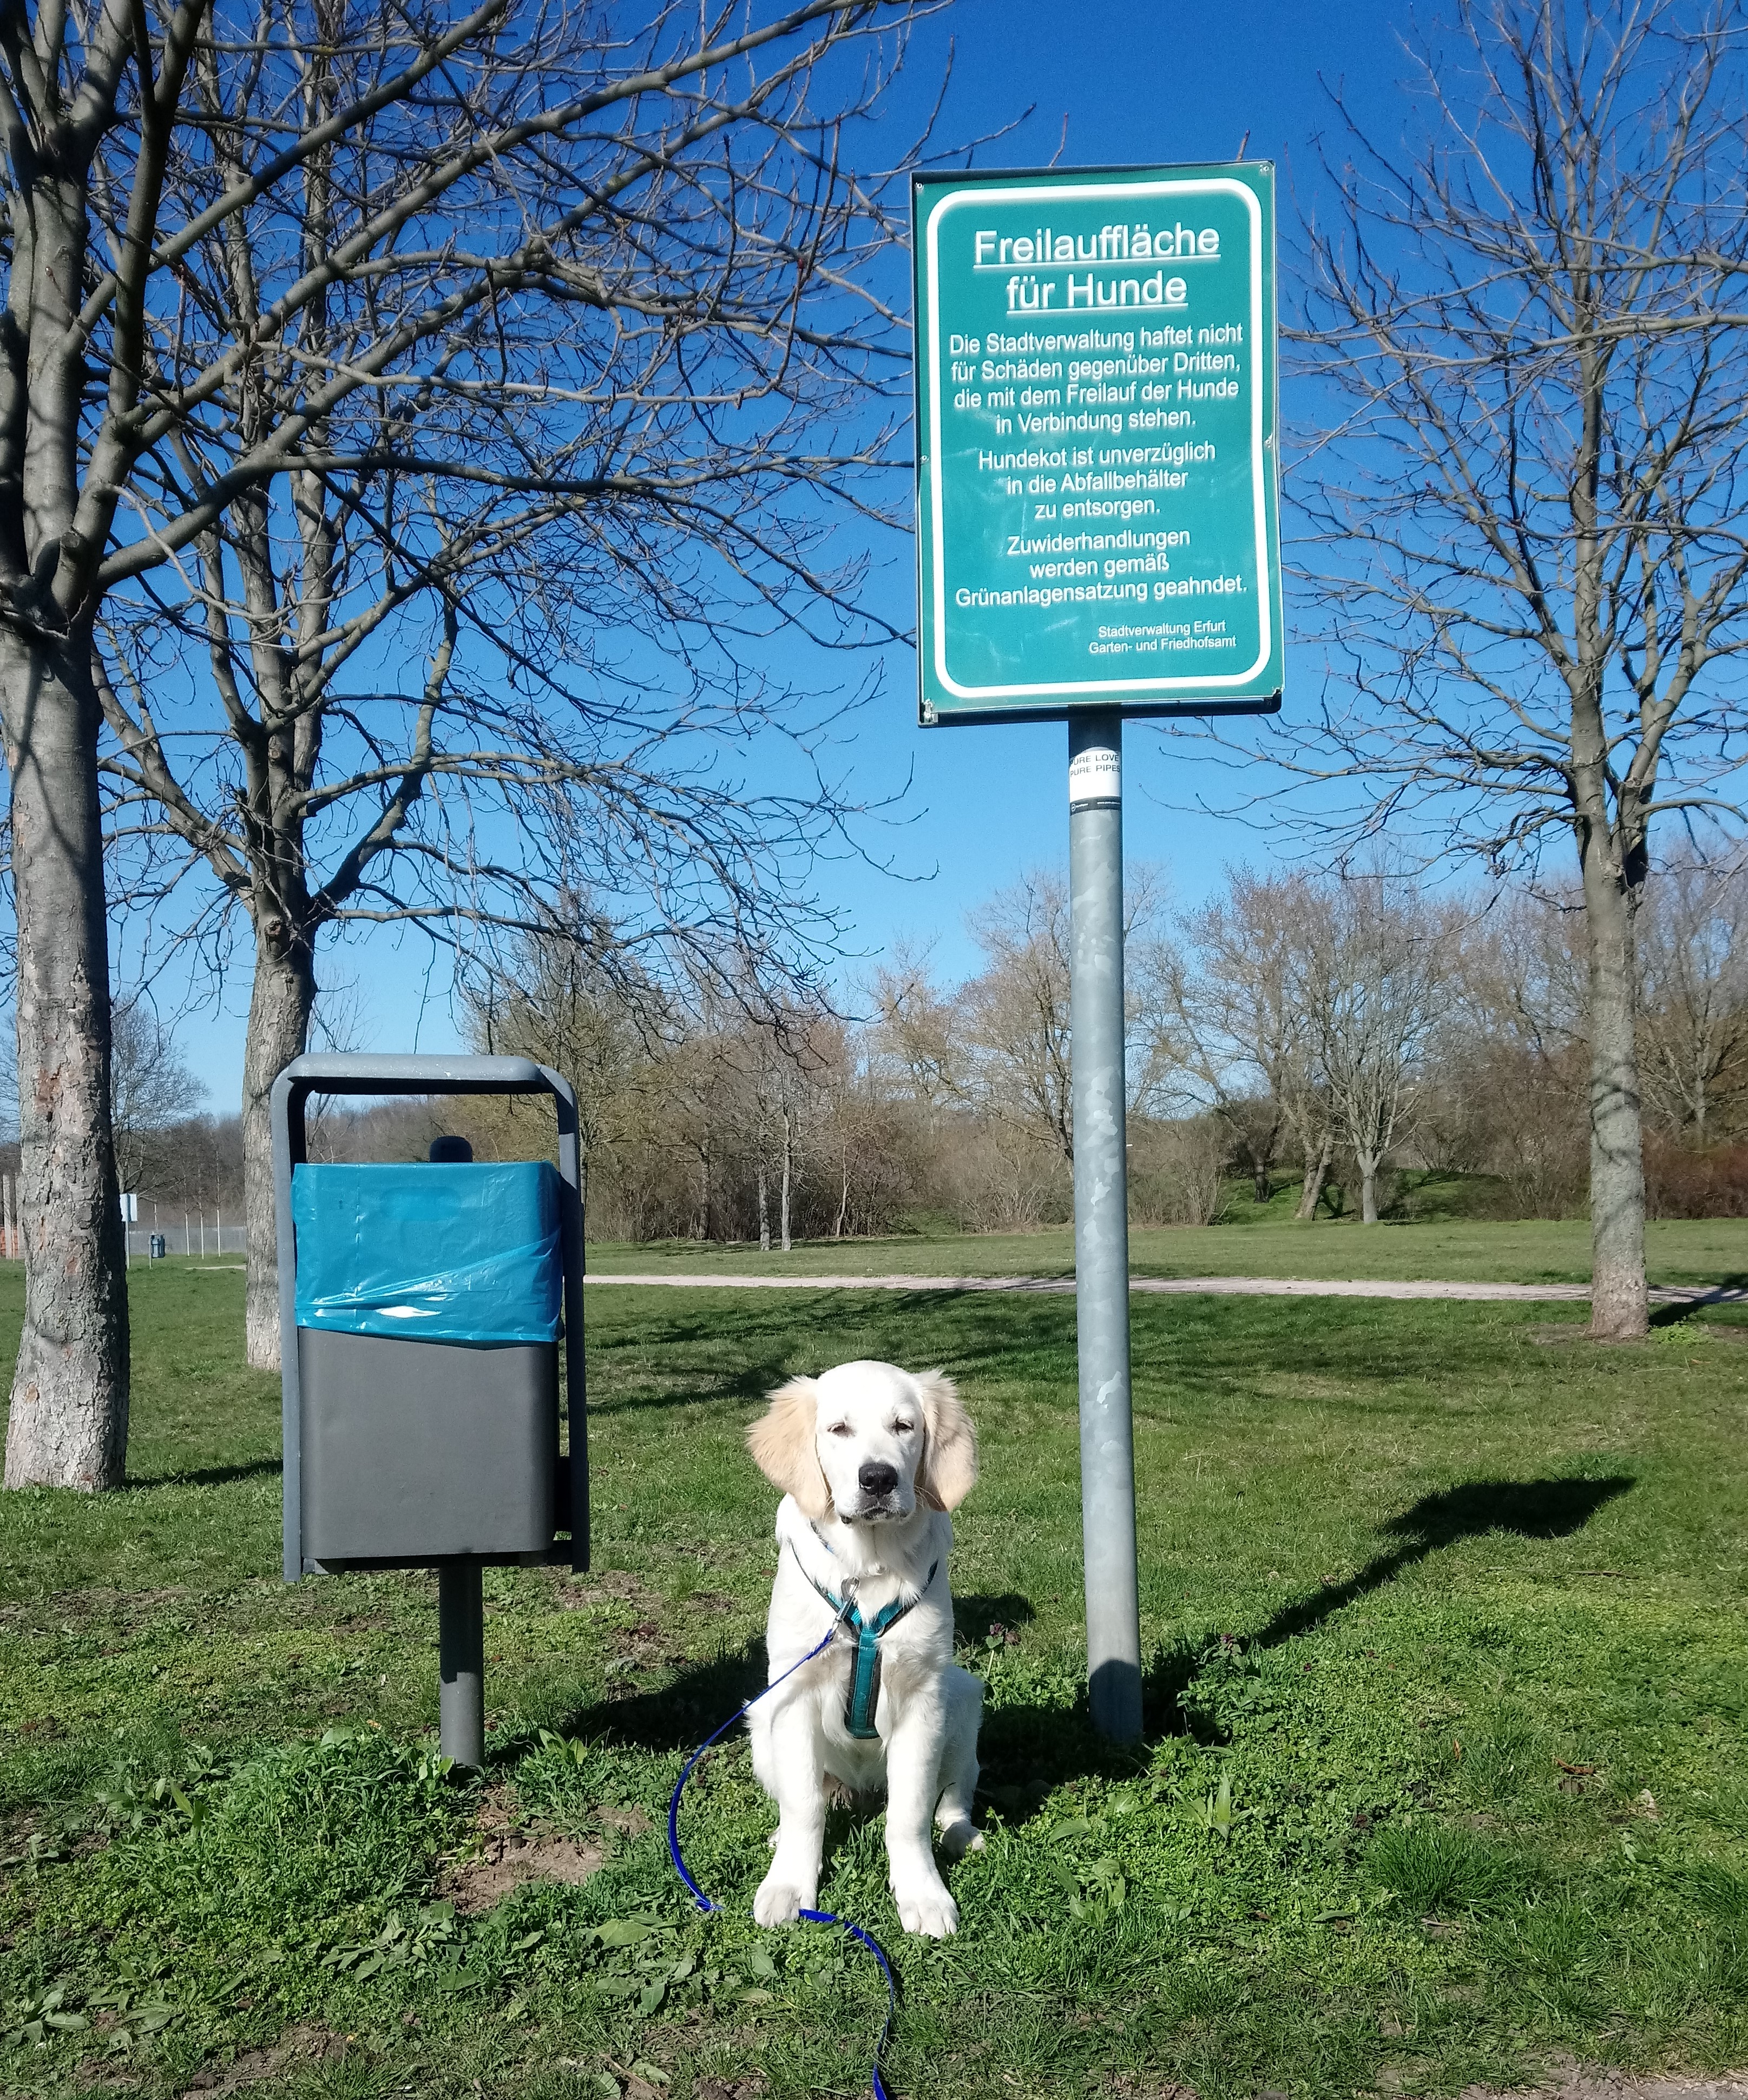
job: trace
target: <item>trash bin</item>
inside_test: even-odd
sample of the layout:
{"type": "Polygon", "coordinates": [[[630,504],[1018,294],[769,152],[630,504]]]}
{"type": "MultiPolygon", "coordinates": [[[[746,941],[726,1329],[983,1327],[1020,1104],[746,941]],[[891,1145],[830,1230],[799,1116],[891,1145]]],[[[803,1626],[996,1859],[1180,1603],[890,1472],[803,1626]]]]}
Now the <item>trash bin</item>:
{"type": "Polygon", "coordinates": [[[578,1122],[573,1092],[560,1074],[521,1057],[333,1055],[296,1058],[275,1079],[271,1098],[282,1376],[284,1568],[286,1582],[338,1568],[435,1566],[438,1574],[439,1749],[459,1765],[478,1768],[484,1759],[483,1567],[567,1561],[579,1572],[589,1565],[589,1493],[582,1320],[583,1230],[578,1122]],[[555,1110],[558,1163],[474,1164],[465,1140],[439,1137],[430,1163],[312,1164],[307,1159],[307,1105],[310,1096],[544,1095],[555,1110]],[[560,1455],[559,1369],[562,1348],[570,1448],[560,1455]]]}
{"type": "Polygon", "coordinates": [[[317,1561],[545,1555],[558,1518],[558,1344],[563,1285],[559,1179],[549,1162],[298,1165],[293,1174],[302,1552],[317,1561]]]}
{"type": "Polygon", "coordinates": [[[298,1057],[274,1081],[272,1106],[284,1432],[284,1573],[287,1582],[338,1568],[565,1562],[587,1568],[589,1506],[583,1326],[583,1226],[575,1096],[560,1074],[521,1057],[330,1053],[298,1057]],[[473,1163],[459,1140],[439,1139],[435,1162],[320,1164],[308,1160],[307,1107],[310,1096],[533,1096],[550,1098],[556,1114],[558,1162],[473,1163]],[[569,1447],[561,1456],[560,1365],[569,1447]]]}
{"type": "Polygon", "coordinates": [[[148,1248],[148,1260],[158,1260],[166,1258],[166,1240],[165,1235],[154,1232],[149,1236],[148,1248]]]}

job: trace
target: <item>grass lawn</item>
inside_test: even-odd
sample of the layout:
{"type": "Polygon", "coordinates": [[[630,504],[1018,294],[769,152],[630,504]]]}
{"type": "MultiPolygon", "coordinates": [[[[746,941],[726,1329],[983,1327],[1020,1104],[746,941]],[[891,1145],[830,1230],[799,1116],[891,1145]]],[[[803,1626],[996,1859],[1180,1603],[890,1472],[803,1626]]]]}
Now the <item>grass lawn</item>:
{"type": "MultiPolygon", "coordinates": [[[[1346,1218],[1299,1227],[1283,1217],[1264,1217],[1258,1223],[1131,1230],[1131,1268],[1136,1275],[1163,1277],[1246,1275],[1322,1280],[1359,1278],[1583,1283],[1591,1277],[1590,1228],[1587,1220],[1503,1222],[1459,1220],[1362,1227],[1346,1218]]],[[[1071,1275],[1074,1268],[1072,1230],[1065,1225],[1024,1233],[917,1236],[799,1245],[791,1254],[761,1255],[756,1246],[673,1242],[649,1244],[590,1242],[588,1264],[595,1273],[677,1271],[823,1275],[1071,1275]]],[[[1748,1220],[1655,1221],[1649,1228],[1648,1272],[1656,1286],[1748,1282],[1748,1220]]]]}
{"type": "MultiPolygon", "coordinates": [[[[678,1900],[660,1827],[683,1753],[759,1681],[773,1498],[739,1450],[740,1429],[779,1377],[862,1354],[951,1368],[983,1432],[984,1481],[961,1512],[953,1573],[965,1660],[986,1677],[984,1851],[951,1870],[964,1929],[941,1948],[901,1935],[885,1890],[879,1820],[835,1816],[823,1898],[888,1940],[903,1986],[889,2083],[910,2100],[1082,2095],[1423,2093],[1521,2079],[1561,2052],[1614,2064],[1748,2062],[1748,1657],[1742,1645],[1748,1351],[1727,1313],[1669,1321],[1641,1347],[1539,1346],[1552,1307],[1190,1298],[1136,1303],[1137,1418],[1150,1736],[1132,1755],[1103,1750],[1084,1725],[1071,1300],[610,1290],[590,1299],[596,1568],[488,1576],[492,1767],[483,1786],[457,1786],[435,1763],[435,1583],[405,1576],[279,1581],[277,1386],[240,1370],[241,1276],[175,1263],[134,1274],[137,1394],[130,1488],[101,1501],[32,1492],[0,1502],[0,2089],[309,2094],[311,2100],[653,2100],[860,2093],[881,2006],[872,1961],[818,1927],[761,1935],[747,1918],[770,1822],[739,1740],[714,1754],[685,1811],[690,1863],[730,1914],[703,1921],[678,1900]],[[586,1879],[527,1882],[489,1910],[451,1911],[457,1866],[515,1826],[586,1879]]],[[[6,1268],[0,1316],[15,1333],[19,1282],[6,1268]]]]}

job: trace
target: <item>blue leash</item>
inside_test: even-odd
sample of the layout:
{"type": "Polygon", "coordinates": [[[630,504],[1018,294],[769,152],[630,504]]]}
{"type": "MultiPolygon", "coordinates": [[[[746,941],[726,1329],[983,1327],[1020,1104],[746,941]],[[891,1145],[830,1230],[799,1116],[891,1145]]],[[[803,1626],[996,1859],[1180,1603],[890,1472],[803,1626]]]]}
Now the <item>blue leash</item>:
{"type": "MultiPolygon", "coordinates": [[[[672,1863],[702,1912],[720,1912],[723,1907],[704,1895],[688,1870],[681,1851],[678,1834],[678,1815],[682,1792],[692,1771],[704,1755],[757,1703],[831,1645],[848,1612],[841,1613],[823,1639],[810,1652],[739,1709],[699,1746],[685,1764],[670,1797],[668,1819],[668,1844],[672,1863]]],[[[823,1910],[801,1908],[797,1915],[804,1921],[836,1926],[872,1952],[879,1964],[888,1991],[888,2007],[872,2062],[872,2089],[876,2100],[892,2100],[881,2072],[881,2059],[889,2040],[895,2011],[895,1981],[888,1957],[876,1939],[854,1921],[823,1910]]]]}

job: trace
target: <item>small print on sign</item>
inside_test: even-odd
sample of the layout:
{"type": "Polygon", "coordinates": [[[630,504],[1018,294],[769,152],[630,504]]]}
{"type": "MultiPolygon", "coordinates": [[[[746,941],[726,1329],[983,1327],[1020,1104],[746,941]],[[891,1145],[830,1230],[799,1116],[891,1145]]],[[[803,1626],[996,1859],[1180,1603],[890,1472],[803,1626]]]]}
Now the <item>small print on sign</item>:
{"type": "Polygon", "coordinates": [[[1089,803],[1120,801],[1121,788],[1120,753],[1114,748],[1096,747],[1082,751],[1071,760],[1069,770],[1069,801],[1070,808],[1089,803]]]}
{"type": "Polygon", "coordinates": [[[1052,718],[1092,707],[1136,714],[1271,712],[1279,705],[1284,667],[1277,496],[1273,181],[1267,163],[1147,169],[956,173],[913,178],[921,721],[1052,718]]]}

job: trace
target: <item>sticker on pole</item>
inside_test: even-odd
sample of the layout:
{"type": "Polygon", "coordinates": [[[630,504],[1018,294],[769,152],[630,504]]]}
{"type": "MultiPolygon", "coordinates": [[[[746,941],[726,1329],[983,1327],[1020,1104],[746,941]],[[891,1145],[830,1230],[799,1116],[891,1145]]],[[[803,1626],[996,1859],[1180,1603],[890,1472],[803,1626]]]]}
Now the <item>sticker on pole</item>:
{"type": "Polygon", "coordinates": [[[1059,718],[1088,708],[1137,716],[1273,711],[1281,701],[1283,658],[1278,525],[1273,166],[1248,162],[1222,166],[913,178],[921,721],[1059,718]]]}

